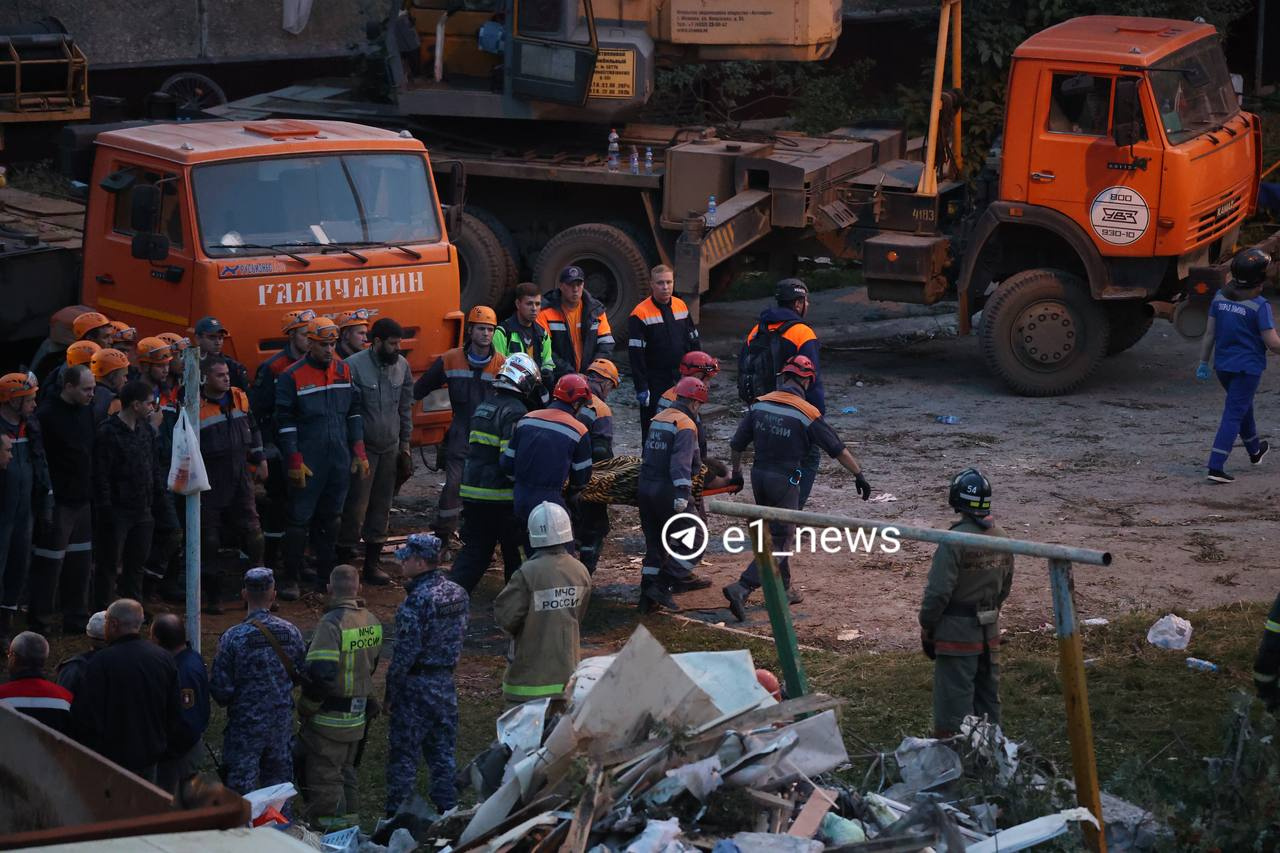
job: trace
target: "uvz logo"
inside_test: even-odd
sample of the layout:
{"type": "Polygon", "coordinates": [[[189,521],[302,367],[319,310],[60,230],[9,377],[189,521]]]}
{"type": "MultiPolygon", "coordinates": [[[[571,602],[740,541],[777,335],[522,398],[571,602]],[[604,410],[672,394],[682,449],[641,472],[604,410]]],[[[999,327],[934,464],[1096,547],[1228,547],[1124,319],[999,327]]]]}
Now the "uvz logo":
{"type": "Polygon", "coordinates": [[[1104,207],[1102,220],[1109,223],[1137,225],[1136,211],[1104,207]]]}

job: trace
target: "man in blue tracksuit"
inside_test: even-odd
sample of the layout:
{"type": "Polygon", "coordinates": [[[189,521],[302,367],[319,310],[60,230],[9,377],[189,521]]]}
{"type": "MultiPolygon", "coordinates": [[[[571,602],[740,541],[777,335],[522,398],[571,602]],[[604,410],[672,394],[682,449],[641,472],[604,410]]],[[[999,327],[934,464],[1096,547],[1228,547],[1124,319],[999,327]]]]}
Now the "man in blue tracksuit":
{"type": "Polygon", "coordinates": [[[1266,366],[1267,349],[1280,354],[1280,343],[1270,305],[1260,293],[1272,258],[1260,249],[1249,249],[1235,256],[1231,265],[1233,280],[1215,295],[1209,307],[1209,316],[1196,375],[1201,381],[1209,379],[1209,359],[1212,354],[1218,379],[1227,393],[1219,428],[1215,437],[1208,462],[1208,480],[1215,483],[1231,483],[1235,478],[1225,472],[1225,464],[1238,435],[1242,440],[1252,464],[1257,465],[1269,450],[1269,443],[1259,439],[1253,411],[1253,399],[1266,366]]]}
{"type": "Polygon", "coordinates": [[[308,354],[283,372],[276,381],[275,412],[279,449],[286,466],[289,485],[286,534],[284,542],[285,578],[278,596],[285,601],[296,600],[299,595],[298,581],[327,578],[334,565],[339,524],[352,472],[367,478],[370,471],[364,444],[357,386],[352,383],[350,366],[335,356],[338,328],[331,319],[319,317],[308,322],[308,354]],[[306,572],[305,554],[309,539],[316,559],[317,572],[306,572]]]}
{"type": "MultiPolygon", "coordinates": [[[[571,373],[561,377],[554,389],[552,402],[547,408],[531,412],[518,422],[509,444],[499,459],[500,469],[514,481],[513,506],[515,518],[523,529],[532,509],[544,501],[549,501],[567,509],[576,501],[576,496],[589,482],[592,464],[590,431],[576,417],[578,410],[591,398],[587,380],[580,374],[571,373]],[[566,480],[568,484],[568,501],[565,495],[566,480]]],[[[525,555],[531,554],[526,528],[524,534],[525,555]]]]}

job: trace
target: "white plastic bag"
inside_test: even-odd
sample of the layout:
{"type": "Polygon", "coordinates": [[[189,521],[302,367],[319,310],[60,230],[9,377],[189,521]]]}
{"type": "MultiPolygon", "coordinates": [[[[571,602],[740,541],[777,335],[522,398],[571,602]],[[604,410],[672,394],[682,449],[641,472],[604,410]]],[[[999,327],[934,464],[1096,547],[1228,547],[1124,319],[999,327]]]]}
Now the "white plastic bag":
{"type": "Polygon", "coordinates": [[[1147,636],[1148,642],[1160,648],[1172,650],[1183,650],[1188,647],[1192,633],[1192,627],[1190,622],[1173,614],[1168,614],[1155,622],[1149,630],[1147,636]]]}
{"type": "Polygon", "coordinates": [[[181,410],[173,431],[171,465],[167,481],[168,488],[177,494],[191,495],[211,488],[200,450],[200,444],[198,434],[190,422],[185,409],[181,410]]]}

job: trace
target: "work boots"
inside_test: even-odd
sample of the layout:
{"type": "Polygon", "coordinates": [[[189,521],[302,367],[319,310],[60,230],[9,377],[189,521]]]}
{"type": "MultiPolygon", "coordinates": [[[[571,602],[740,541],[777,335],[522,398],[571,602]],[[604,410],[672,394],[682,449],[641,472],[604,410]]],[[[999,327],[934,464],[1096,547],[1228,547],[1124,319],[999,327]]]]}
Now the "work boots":
{"type": "Polygon", "coordinates": [[[362,582],[367,585],[374,586],[388,585],[391,581],[391,577],[380,569],[380,559],[382,548],[381,543],[370,543],[366,542],[364,562],[362,574],[362,582]]]}
{"type": "Polygon", "coordinates": [[[751,591],[738,581],[724,587],[722,591],[724,596],[728,602],[730,611],[736,620],[740,622],[745,621],[745,609],[746,603],[751,591]]]}
{"type": "Polygon", "coordinates": [[[441,540],[441,551],[438,558],[440,565],[451,563],[456,555],[461,543],[456,534],[455,528],[449,525],[437,524],[433,534],[441,540]]]}
{"type": "Polygon", "coordinates": [[[663,610],[671,612],[678,612],[682,609],[672,596],[670,591],[657,580],[642,580],[638,608],[642,614],[663,610]]]}
{"type": "Polygon", "coordinates": [[[681,593],[694,591],[709,588],[712,584],[711,579],[696,573],[692,573],[686,577],[672,583],[672,591],[676,593],[681,593]]]}

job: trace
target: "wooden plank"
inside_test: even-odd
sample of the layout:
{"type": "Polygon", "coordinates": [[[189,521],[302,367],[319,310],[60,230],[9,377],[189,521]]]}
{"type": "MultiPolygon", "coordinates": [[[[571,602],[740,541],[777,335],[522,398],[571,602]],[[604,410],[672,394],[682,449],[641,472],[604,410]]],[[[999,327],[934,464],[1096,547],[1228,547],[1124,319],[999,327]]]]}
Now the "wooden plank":
{"type": "Polygon", "coordinates": [[[826,815],[833,807],[835,803],[836,792],[832,789],[816,788],[815,789],[788,831],[788,835],[804,838],[812,838],[826,815]]]}
{"type": "Polygon", "coordinates": [[[567,832],[567,836],[559,849],[563,853],[585,853],[595,815],[596,807],[603,785],[604,777],[602,765],[595,761],[590,762],[584,791],[577,805],[567,832]]]}
{"type": "Polygon", "coordinates": [[[41,216],[51,216],[77,214],[83,215],[85,209],[84,205],[74,201],[43,196],[10,187],[0,188],[0,206],[10,211],[30,213],[41,216]]]}

